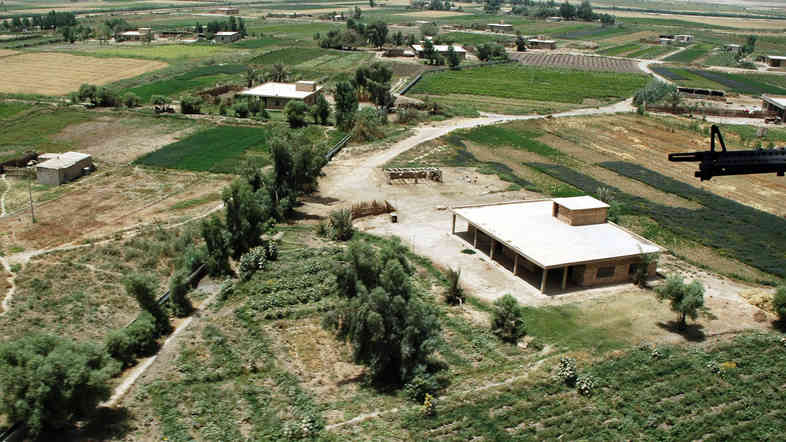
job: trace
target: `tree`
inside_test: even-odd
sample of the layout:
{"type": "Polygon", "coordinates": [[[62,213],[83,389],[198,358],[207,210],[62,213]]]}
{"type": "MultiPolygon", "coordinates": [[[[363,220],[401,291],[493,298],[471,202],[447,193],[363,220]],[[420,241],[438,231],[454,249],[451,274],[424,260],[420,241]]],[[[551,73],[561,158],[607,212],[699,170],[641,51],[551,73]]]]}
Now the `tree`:
{"type": "Polygon", "coordinates": [[[348,241],[353,236],[354,230],[352,224],[352,210],[345,208],[332,211],[329,215],[328,236],[332,239],[338,241],[348,241]]]}
{"type": "Polygon", "coordinates": [[[201,226],[202,232],[202,236],[205,242],[208,256],[206,262],[209,274],[213,276],[227,275],[231,273],[231,269],[229,263],[229,259],[231,254],[228,236],[223,222],[218,217],[213,217],[202,222],[201,226]]]}
{"type": "Polygon", "coordinates": [[[362,10],[357,6],[355,6],[352,16],[355,20],[360,19],[362,15],[362,10]]]}
{"type": "Polygon", "coordinates": [[[508,293],[494,302],[494,310],[491,325],[492,332],[505,342],[515,343],[526,334],[525,326],[521,310],[515,298],[508,293]]]}
{"type": "Polygon", "coordinates": [[[674,87],[667,95],[667,99],[673,111],[675,111],[681,102],[681,95],[678,89],[674,87]]]}
{"type": "Polygon", "coordinates": [[[189,289],[187,272],[181,271],[177,271],[172,277],[169,287],[170,299],[169,297],[171,309],[175,316],[180,317],[188,316],[193,310],[193,306],[187,296],[189,289]]]}
{"type": "Polygon", "coordinates": [[[777,289],[773,299],[773,305],[775,312],[779,318],[781,322],[786,322],[786,286],[782,286],[777,289]]]}
{"type": "Polygon", "coordinates": [[[423,57],[428,60],[429,64],[434,64],[437,55],[438,55],[435,49],[432,41],[428,39],[424,41],[423,48],[423,57]]]}
{"type": "Polygon", "coordinates": [[[753,35],[749,35],[746,40],[746,42],[744,46],[743,47],[743,53],[746,54],[750,54],[754,52],[756,43],[757,41],[757,36],[753,35]]]}
{"type": "Polygon", "coordinates": [[[495,14],[499,13],[501,6],[501,0],[485,0],[484,11],[485,13],[490,14],[495,14]]]}
{"type": "Polygon", "coordinates": [[[186,96],[181,98],[181,112],[184,114],[199,114],[201,110],[201,106],[203,102],[202,98],[198,96],[186,96]]]}
{"type": "Polygon", "coordinates": [[[127,92],[123,97],[122,101],[124,105],[128,108],[132,108],[139,107],[140,105],[140,99],[137,95],[132,92],[127,92]]]}
{"type": "Polygon", "coordinates": [[[228,244],[232,251],[232,257],[237,260],[247,251],[261,243],[261,235],[266,229],[265,223],[269,217],[268,211],[260,205],[260,200],[246,180],[242,179],[236,179],[222,192],[222,198],[226,209],[225,214],[226,219],[225,223],[228,234],[228,244]]]}
{"type": "Polygon", "coordinates": [[[135,298],[141,309],[148,312],[155,318],[157,330],[160,336],[169,333],[172,328],[167,314],[157,301],[155,294],[155,287],[151,278],[138,274],[133,274],[126,279],[124,284],[127,294],[135,298]]]}
{"type": "Polygon", "coordinates": [[[285,107],[285,112],[290,128],[300,128],[306,126],[306,116],[308,109],[307,105],[303,102],[298,100],[290,100],[285,107]]]}
{"type": "Polygon", "coordinates": [[[68,26],[70,27],[66,27],[62,28],[61,33],[65,41],[72,44],[76,41],[77,37],[76,33],[74,31],[73,27],[68,26]]]}
{"type": "Polygon", "coordinates": [[[566,0],[559,6],[559,13],[561,17],[567,20],[574,19],[576,16],[576,7],[571,4],[566,0]]]}
{"type": "Polygon", "coordinates": [[[696,319],[699,313],[706,313],[707,311],[704,305],[704,288],[700,281],[694,280],[689,284],[685,284],[683,277],[675,274],[668,277],[663,285],[657,288],[656,291],[659,301],[668,300],[672,310],[680,316],[679,325],[679,330],[683,330],[687,327],[686,318],[696,319]]]}
{"type": "Polygon", "coordinates": [[[401,46],[404,44],[405,40],[404,34],[400,31],[396,31],[392,36],[392,41],[395,46],[401,46]]]}
{"type": "Polygon", "coordinates": [[[335,99],[336,115],[336,122],[339,129],[345,132],[350,130],[354,124],[354,120],[355,114],[358,108],[358,101],[355,89],[350,82],[345,81],[337,83],[335,99]]]}
{"type": "Polygon", "coordinates": [[[526,43],[527,43],[523,36],[519,34],[517,37],[516,42],[516,50],[520,52],[523,52],[527,50],[526,43]]]}
{"type": "Polygon", "coordinates": [[[171,105],[171,100],[169,97],[161,95],[152,95],[151,100],[154,106],[155,112],[160,113],[170,112],[171,110],[170,103],[171,105]]]}
{"type": "Polygon", "coordinates": [[[594,17],[591,4],[590,4],[589,0],[583,0],[579,6],[576,11],[576,16],[580,19],[586,21],[592,21],[594,17]]]}
{"type": "Polygon", "coordinates": [[[108,381],[120,371],[120,363],[114,360],[99,346],[87,343],[81,343],[50,335],[27,335],[17,339],[0,343],[0,389],[3,393],[3,399],[0,403],[0,411],[9,422],[23,422],[27,427],[29,436],[34,439],[45,429],[61,430],[74,421],[89,417],[99,403],[109,398],[111,391],[108,381]]]}
{"type": "Polygon", "coordinates": [[[288,79],[290,74],[288,70],[284,64],[280,63],[274,63],[268,75],[269,80],[273,82],[286,82],[288,79]]]}
{"type": "Polygon", "coordinates": [[[457,69],[461,61],[461,60],[454,48],[451,44],[448,49],[447,55],[447,59],[449,66],[453,69],[457,69]]]}
{"type": "Polygon", "coordinates": [[[331,110],[330,106],[324,95],[320,93],[317,97],[314,107],[313,115],[316,123],[318,122],[323,125],[327,125],[330,116],[331,110]]]}
{"type": "Polygon", "coordinates": [[[353,242],[346,251],[341,263],[335,270],[342,302],[337,308],[326,315],[324,323],[325,327],[335,330],[338,338],[352,343],[354,361],[367,365],[370,378],[376,383],[399,385],[408,381],[418,372],[425,372],[430,365],[430,358],[440,341],[440,324],[435,309],[422,301],[410,280],[412,269],[405,257],[406,251],[399,242],[393,242],[376,251],[366,244],[353,242]]]}
{"type": "Polygon", "coordinates": [[[382,48],[387,41],[388,27],[386,23],[382,21],[378,21],[368,27],[366,32],[369,40],[372,44],[378,48],[382,48]]]}
{"type": "Polygon", "coordinates": [[[245,77],[247,85],[247,88],[252,88],[255,82],[258,81],[259,76],[259,72],[254,67],[250,66],[248,66],[246,71],[245,73],[245,77]]]}
{"type": "Polygon", "coordinates": [[[376,5],[374,1],[375,0],[369,0],[369,4],[370,8],[374,8],[376,5]]]}

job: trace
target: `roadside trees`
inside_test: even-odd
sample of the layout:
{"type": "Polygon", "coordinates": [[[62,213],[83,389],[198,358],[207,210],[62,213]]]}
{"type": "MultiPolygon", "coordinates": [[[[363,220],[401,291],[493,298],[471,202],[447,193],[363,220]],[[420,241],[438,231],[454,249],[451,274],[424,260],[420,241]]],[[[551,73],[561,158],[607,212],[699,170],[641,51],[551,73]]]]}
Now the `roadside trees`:
{"type": "Polygon", "coordinates": [[[339,129],[345,132],[350,130],[354,124],[355,114],[358,108],[358,101],[356,91],[350,82],[345,81],[337,84],[336,89],[335,101],[336,111],[336,122],[339,129]]]}

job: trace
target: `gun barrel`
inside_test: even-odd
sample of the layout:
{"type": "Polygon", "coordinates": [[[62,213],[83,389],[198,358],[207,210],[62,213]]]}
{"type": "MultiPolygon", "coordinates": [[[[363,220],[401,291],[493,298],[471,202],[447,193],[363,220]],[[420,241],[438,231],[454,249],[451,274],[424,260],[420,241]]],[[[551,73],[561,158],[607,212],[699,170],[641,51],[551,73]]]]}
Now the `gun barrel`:
{"type": "Polygon", "coordinates": [[[694,162],[703,161],[704,157],[707,152],[687,152],[685,153],[672,153],[668,155],[668,160],[672,162],[694,162]]]}

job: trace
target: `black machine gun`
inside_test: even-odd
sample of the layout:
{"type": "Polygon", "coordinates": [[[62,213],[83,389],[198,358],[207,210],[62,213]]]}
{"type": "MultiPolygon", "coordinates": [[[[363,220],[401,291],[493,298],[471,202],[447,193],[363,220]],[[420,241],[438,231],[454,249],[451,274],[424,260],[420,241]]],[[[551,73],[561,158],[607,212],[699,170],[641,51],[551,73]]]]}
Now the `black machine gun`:
{"type": "Polygon", "coordinates": [[[770,173],[775,173],[779,176],[783,176],[786,171],[786,148],[780,148],[768,150],[751,150],[727,151],[723,138],[717,126],[712,124],[711,131],[711,147],[709,151],[668,154],[668,160],[674,162],[700,162],[699,169],[694,175],[702,180],[709,180],[715,176],[751,174],[770,173]],[[723,151],[715,151],[715,141],[716,135],[723,151]]]}

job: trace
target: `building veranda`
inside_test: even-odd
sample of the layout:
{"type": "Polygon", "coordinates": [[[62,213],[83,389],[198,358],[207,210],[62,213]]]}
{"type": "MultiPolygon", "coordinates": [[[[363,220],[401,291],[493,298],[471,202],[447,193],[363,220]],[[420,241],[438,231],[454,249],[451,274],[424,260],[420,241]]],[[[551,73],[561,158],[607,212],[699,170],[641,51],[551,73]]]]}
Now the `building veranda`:
{"type": "MultiPolygon", "coordinates": [[[[645,255],[661,253],[663,248],[606,220],[609,205],[588,196],[579,197],[521,201],[482,205],[457,207],[452,210],[452,231],[495,262],[546,293],[556,286],[565,291],[569,286],[584,287],[629,281],[642,264],[645,255]],[[457,232],[457,220],[466,225],[466,230],[457,232]]],[[[657,263],[653,260],[645,271],[650,276],[655,275],[657,263]]]]}

